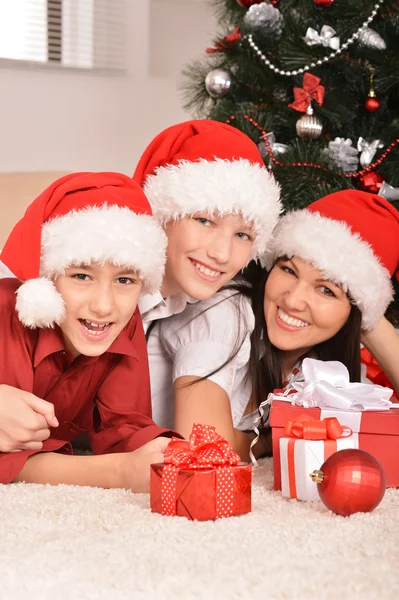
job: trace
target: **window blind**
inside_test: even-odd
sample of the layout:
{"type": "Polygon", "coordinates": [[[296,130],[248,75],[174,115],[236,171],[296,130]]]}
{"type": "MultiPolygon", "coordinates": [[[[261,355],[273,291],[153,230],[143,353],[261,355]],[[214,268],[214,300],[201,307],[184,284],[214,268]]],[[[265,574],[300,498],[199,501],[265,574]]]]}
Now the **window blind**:
{"type": "Polygon", "coordinates": [[[0,58],[18,61],[26,61],[36,63],[48,63],[62,67],[72,67],[86,69],[124,71],[126,64],[126,36],[127,0],[0,0],[0,58]]]}

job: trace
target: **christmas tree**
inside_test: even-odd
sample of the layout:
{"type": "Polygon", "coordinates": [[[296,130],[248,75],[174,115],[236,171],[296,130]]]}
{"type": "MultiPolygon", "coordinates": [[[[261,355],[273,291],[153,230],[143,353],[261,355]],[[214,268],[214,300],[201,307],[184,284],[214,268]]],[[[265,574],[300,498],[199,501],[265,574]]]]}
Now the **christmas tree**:
{"type": "Polygon", "coordinates": [[[195,115],[229,123],[245,132],[258,144],[267,165],[274,173],[282,187],[285,209],[302,208],[323,195],[346,188],[357,188],[380,194],[399,205],[399,0],[272,0],[268,2],[257,0],[213,0],[221,29],[203,59],[187,66],[185,82],[186,105],[195,115]]]}
{"type": "MultiPolygon", "coordinates": [[[[399,207],[399,0],[212,0],[221,28],[203,59],[188,65],[185,71],[185,107],[198,116],[226,122],[247,133],[258,145],[266,163],[282,186],[282,199],[286,209],[302,208],[326,194],[346,188],[361,189],[381,195],[399,207]]],[[[396,297],[388,312],[388,316],[399,328],[399,285],[394,277],[396,297]]]]}

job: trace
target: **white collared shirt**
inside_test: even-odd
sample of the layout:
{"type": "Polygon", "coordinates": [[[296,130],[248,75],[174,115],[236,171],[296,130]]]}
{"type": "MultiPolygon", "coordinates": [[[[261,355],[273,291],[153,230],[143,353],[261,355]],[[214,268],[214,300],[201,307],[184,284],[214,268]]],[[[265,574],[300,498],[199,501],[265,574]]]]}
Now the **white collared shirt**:
{"type": "Polygon", "coordinates": [[[177,294],[164,299],[159,291],[153,294],[141,294],[138,303],[143,323],[144,331],[147,332],[148,328],[152,321],[164,319],[173,315],[181,313],[186,308],[187,304],[191,304],[199,301],[183,293],[177,294]]]}
{"type": "Polygon", "coordinates": [[[223,290],[207,301],[195,302],[187,297],[163,300],[159,297],[147,298],[140,302],[140,306],[147,309],[143,316],[146,330],[153,319],[160,318],[151,331],[147,344],[150,369],[153,418],[156,424],[173,428],[174,422],[174,382],[181,376],[206,376],[229,359],[228,364],[207,378],[224,389],[230,400],[233,426],[245,430],[256,415],[243,417],[251,395],[251,381],[248,375],[250,351],[250,336],[254,327],[254,316],[248,299],[232,290],[223,290]],[[238,350],[234,358],[230,359],[235,350],[238,350]]]}

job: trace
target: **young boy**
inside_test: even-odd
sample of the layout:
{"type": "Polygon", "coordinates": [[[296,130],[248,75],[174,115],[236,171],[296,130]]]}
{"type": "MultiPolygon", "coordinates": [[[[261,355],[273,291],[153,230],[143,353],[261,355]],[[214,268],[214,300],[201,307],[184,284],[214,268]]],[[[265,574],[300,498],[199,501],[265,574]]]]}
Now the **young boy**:
{"type": "Polygon", "coordinates": [[[147,491],[149,483],[149,464],[160,461],[168,441],[171,432],[155,425],[151,418],[150,386],[145,339],[137,304],[140,291],[154,292],[159,288],[164,270],[166,240],[163,232],[153,219],[148,201],[139,186],[126,176],[114,173],[80,173],[65,176],[54,183],[34,201],[11,233],[1,254],[1,260],[19,279],[0,279],[0,412],[1,428],[0,483],[19,481],[56,484],[61,483],[106,487],[124,487],[136,492],[147,491]],[[87,430],[95,456],[71,456],[71,440],[87,430]]]}

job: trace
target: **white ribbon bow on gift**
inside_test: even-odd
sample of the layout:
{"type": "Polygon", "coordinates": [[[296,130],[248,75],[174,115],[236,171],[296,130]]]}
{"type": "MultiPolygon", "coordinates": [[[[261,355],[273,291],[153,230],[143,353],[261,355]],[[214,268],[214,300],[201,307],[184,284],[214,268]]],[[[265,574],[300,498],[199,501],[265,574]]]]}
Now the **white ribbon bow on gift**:
{"type": "Polygon", "coordinates": [[[308,408],[315,407],[354,411],[375,411],[388,410],[393,403],[389,400],[394,391],[385,387],[373,384],[351,383],[349,379],[349,372],[343,364],[337,361],[322,361],[305,357],[302,364],[302,371],[305,381],[295,381],[287,388],[285,396],[273,395],[273,399],[286,400],[293,404],[308,408]],[[293,394],[291,390],[296,390],[293,394]]]}
{"type": "Polygon", "coordinates": [[[337,51],[340,47],[340,37],[335,36],[336,32],[333,28],[327,25],[323,25],[319,35],[315,29],[310,27],[307,29],[306,36],[303,38],[307,45],[311,46],[316,45],[322,45],[325,47],[329,47],[337,51]]]}

